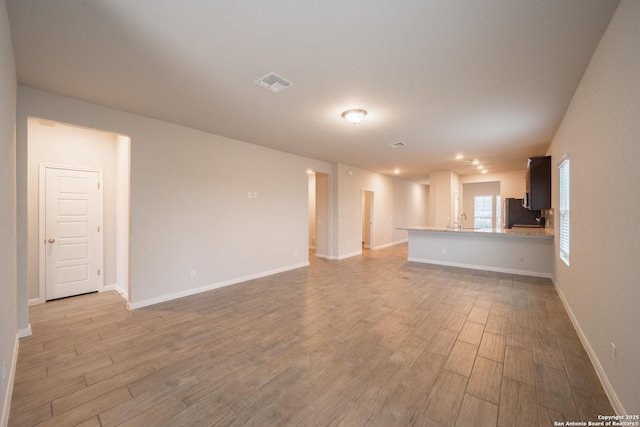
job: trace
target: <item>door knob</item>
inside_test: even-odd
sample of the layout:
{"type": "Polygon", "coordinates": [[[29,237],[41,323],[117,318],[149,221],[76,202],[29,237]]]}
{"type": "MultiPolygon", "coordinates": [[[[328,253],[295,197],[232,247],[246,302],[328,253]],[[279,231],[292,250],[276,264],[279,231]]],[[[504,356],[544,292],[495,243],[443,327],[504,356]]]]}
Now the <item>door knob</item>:
{"type": "Polygon", "coordinates": [[[55,239],[51,238],[49,240],[48,238],[48,243],[54,243],[55,241],[55,239]]]}

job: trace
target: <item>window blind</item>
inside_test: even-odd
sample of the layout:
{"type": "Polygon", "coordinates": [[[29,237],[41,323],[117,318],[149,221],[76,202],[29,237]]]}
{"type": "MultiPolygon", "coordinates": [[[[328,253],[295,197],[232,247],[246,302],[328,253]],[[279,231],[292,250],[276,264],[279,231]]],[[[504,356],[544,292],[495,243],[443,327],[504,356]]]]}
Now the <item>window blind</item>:
{"type": "Polygon", "coordinates": [[[570,238],[570,172],[569,159],[567,158],[560,163],[559,168],[559,200],[560,198],[559,208],[560,258],[569,266],[570,238]]]}

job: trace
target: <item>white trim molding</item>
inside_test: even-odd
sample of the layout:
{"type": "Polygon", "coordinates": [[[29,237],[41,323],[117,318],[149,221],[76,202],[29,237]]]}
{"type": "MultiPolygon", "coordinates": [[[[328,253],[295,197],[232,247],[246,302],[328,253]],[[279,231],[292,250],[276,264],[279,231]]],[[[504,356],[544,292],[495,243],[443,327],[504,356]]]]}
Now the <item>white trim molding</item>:
{"type": "Polygon", "coordinates": [[[41,304],[45,302],[45,300],[41,298],[33,298],[28,300],[28,306],[31,306],[41,304]]]}
{"type": "Polygon", "coordinates": [[[355,256],[362,255],[362,250],[358,251],[357,251],[349,253],[342,255],[337,256],[339,257],[329,258],[331,259],[335,259],[340,260],[348,258],[355,256]]]}
{"type": "Polygon", "coordinates": [[[523,270],[504,268],[461,263],[427,259],[420,258],[408,257],[407,261],[414,262],[446,266],[463,268],[477,270],[512,274],[552,279],[552,274],[540,272],[523,270]]]}
{"type": "Polygon", "coordinates": [[[405,239],[403,240],[392,242],[378,246],[376,246],[371,250],[379,250],[387,248],[408,242],[408,239],[405,239]]]}
{"type": "Polygon", "coordinates": [[[311,264],[307,261],[302,263],[284,267],[251,275],[249,275],[212,284],[186,290],[170,294],[160,296],[132,303],[128,300],[127,307],[130,311],[136,309],[188,296],[247,281],[264,277],[283,272],[295,269],[307,267],[311,264]]]}
{"type": "Polygon", "coordinates": [[[10,409],[11,400],[16,369],[19,344],[19,337],[17,333],[13,347],[13,355],[9,372],[9,374],[6,380],[7,382],[6,393],[2,400],[3,404],[2,409],[0,416],[0,426],[4,427],[8,425],[10,409]]]}
{"type": "Polygon", "coordinates": [[[18,330],[17,335],[19,339],[27,337],[32,336],[32,329],[30,323],[26,328],[18,330]]]}
{"type": "Polygon", "coordinates": [[[565,297],[561,289],[554,278],[553,282],[554,286],[573,325],[585,349],[608,398],[614,410],[615,414],[620,414],[629,415],[616,393],[611,383],[608,378],[604,369],[590,343],[585,334],[582,330],[579,323],[565,297]]]}
{"type": "Polygon", "coordinates": [[[128,303],[129,299],[128,291],[120,286],[119,284],[116,284],[114,290],[118,293],[119,293],[128,303]]]}

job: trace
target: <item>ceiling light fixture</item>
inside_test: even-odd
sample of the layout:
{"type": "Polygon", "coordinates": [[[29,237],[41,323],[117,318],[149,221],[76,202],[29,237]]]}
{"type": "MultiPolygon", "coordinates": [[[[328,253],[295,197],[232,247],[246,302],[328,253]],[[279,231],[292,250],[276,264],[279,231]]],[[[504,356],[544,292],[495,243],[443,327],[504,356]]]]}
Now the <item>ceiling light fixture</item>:
{"type": "Polygon", "coordinates": [[[484,168],[484,166],[480,165],[478,165],[477,168],[479,170],[483,170],[484,168]]]}
{"type": "Polygon", "coordinates": [[[460,154],[456,155],[455,159],[460,160],[461,160],[465,157],[464,156],[463,154],[460,154]]]}
{"type": "Polygon", "coordinates": [[[353,124],[357,124],[361,122],[367,114],[367,111],[366,111],[362,109],[352,109],[345,111],[342,113],[342,117],[349,122],[353,124]]]}
{"type": "Polygon", "coordinates": [[[477,165],[481,162],[479,160],[475,159],[473,159],[472,162],[473,165],[477,165]]]}
{"type": "Polygon", "coordinates": [[[394,170],[394,174],[399,174],[400,172],[401,171],[397,168],[395,169],[394,170]]]}

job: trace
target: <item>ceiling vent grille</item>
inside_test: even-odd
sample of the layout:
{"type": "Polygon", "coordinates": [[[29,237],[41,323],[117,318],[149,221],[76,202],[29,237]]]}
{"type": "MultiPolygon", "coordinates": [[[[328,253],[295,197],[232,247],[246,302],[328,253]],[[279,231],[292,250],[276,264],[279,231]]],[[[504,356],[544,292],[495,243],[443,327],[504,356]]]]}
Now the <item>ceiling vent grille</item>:
{"type": "Polygon", "coordinates": [[[271,72],[255,81],[255,83],[275,93],[294,84],[281,76],[273,72],[271,72]]]}
{"type": "Polygon", "coordinates": [[[388,144],[388,146],[392,148],[400,148],[406,146],[406,143],[402,142],[393,142],[388,144]]]}

